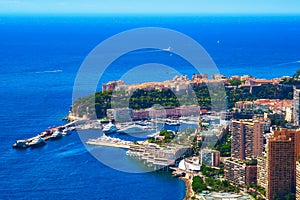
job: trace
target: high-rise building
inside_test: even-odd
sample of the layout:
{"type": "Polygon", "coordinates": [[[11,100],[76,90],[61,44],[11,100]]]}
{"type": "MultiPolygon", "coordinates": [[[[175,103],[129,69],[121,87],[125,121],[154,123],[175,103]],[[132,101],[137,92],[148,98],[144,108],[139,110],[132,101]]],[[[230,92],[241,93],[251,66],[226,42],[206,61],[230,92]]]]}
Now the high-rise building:
{"type": "Polygon", "coordinates": [[[296,199],[300,199],[300,165],[299,161],[297,161],[296,168],[296,199]]]}
{"type": "Polygon", "coordinates": [[[264,128],[266,123],[270,123],[268,121],[261,119],[256,119],[252,120],[232,120],[232,124],[231,128],[232,136],[231,155],[233,158],[244,159],[247,157],[256,156],[261,155],[264,146],[263,141],[264,128]]]}
{"type": "Polygon", "coordinates": [[[274,131],[274,137],[268,139],[267,146],[267,170],[268,168],[267,177],[267,198],[271,200],[274,199],[275,196],[279,198],[284,198],[284,196],[290,193],[295,193],[296,189],[296,163],[297,159],[300,154],[300,132],[295,130],[282,129],[278,131],[274,131]]]}
{"type": "Polygon", "coordinates": [[[225,160],[224,172],[225,178],[235,185],[239,185],[244,187],[247,183],[249,185],[252,184],[256,184],[257,182],[257,165],[256,160],[252,159],[253,160],[242,160],[233,158],[229,158],[225,160]]]}
{"type": "Polygon", "coordinates": [[[268,181],[267,176],[267,157],[264,153],[263,155],[257,157],[257,185],[261,186],[262,188],[266,189],[268,184],[267,179],[268,181]]]}
{"type": "Polygon", "coordinates": [[[207,149],[202,149],[201,152],[201,165],[205,165],[209,166],[218,167],[220,163],[220,152],[215,150],[207,149]]]}
{"type": "Polygon", "coordinates": [[[300,124],[300,112],[299,114],[300,108],[300,102],[299,104],[300,98],[300,85],[296,86],[294,86],[293,89],[293,119],[294,125],[299,126],[300,124]]]}

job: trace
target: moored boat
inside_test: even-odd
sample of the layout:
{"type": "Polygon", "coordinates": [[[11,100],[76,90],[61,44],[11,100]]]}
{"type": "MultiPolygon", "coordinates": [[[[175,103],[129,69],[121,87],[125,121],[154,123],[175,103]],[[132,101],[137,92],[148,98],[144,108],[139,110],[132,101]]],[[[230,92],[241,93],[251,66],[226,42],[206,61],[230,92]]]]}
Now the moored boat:
{"type": "Polygon", "coordinates": [[[28,147],[34,148],[42,146],[46,144],[46,142],[41,137],[37,136],[38,137],[33,138],[33,140],[32,140],[28,143],[28,147]]]}
{"type": "Polygon", "coordinates": [[[105,134],[109,134],[112,133],[117,132],[118,129],[117,128],[114,124],[110,122],[110,123],[104,126],[103,131],[105,134]]]}
{"type": "Polygon", "coordinates": [[[118,132],[130,134],[135,134],[144,133],[149,131],[153,131],[154,129],[152,127],[148,126],[143,126],[136,124],[132,124],[134,125],[131,125],[121,128],[118,132]]]}
{"type": "Polygon", "coordinates": [[[69,135],[73,132],[71,130],[65,129],[62,131],[62,135],[69,135]]]}
{"type": "Polygon", "coordinates": [[[55,130],[50,139],[52,140],[56,140],[62,138],[62,132],[58,130],[55,130]]]}
{"type": "Polygon", "coordinates": [[[17,140],[16,143],[13,144],[13,148],[15,148],[24,149],[28,147],[28,143],[27,140],[17,140]]]}
{"type": "Polygon", "coordinates": [[[166,125],[173,126],[179,126],[180,124],[181,123],[177,120],[175,120],[167,119],[165,122],[166,125]]]}

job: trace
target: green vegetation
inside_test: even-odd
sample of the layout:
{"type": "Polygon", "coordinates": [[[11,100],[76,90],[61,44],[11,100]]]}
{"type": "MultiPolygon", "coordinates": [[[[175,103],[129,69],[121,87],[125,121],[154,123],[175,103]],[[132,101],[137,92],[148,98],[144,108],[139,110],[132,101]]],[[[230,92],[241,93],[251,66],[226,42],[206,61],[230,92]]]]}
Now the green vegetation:
{"type": "Polygon", "coordinates": [[[253,159],[254,160],[246,160],[245,162],[247,166],[253,165],[257,165],[257,160],[253,159]]]}
{"type": "Polygon", "coordinates": [[[295,74],[294,74],[292,78],[284,78],[281,82],[282,84],[293,85],[300,85],[300,69],[298,70],[297,70],[295,74]]]}
{"type": "Polygon", "coordinates": [[[239,192],[239,188],[232,185],[226,180],[221,180],[216,177],[223,177],[224,173],[224,164],[221,164],[219,168],[207,167],[209,166],[202,165],[201,167],[201,171],[204,177],[205,183],[207,187],[210,191],[229,192],[239,192]]]}
{"type": "Polygon", "coordinates": [[[250,185],[246,185],[246,189],[248,190],[248,194],[255,198],[256,199],[261,200],[259,199],[263,199],[264,198],[260,197],[260,194],[264,196],[266,196],[266,190],[263,188],[257,185],[252,184],[250,185]]]}
{"type": "Polygon", "coordinates": [[[193,191],[198,192],[196,193],[200,193],[204,190],[207,190],[207,185],[206,185],[203,180],[200,176],[196,176],[194,177],[193,178],[192,187],[193,191]]]}
{"type": "Polygon", "coordinates": [[[192,188],[195,192],[200,193],[205,190],[221,192],[239,192],[239,188],[234,186],[230,184],[228,180],[220,180],[216,178],[209,176],[204,177],[206,178],[202,178],[198,176],[193,177],[192,188]]]}
{"type": "Polygon", "coordinates": [[[277,125],[275,126],[285,127],[288,122],[286,120],[282,120],[277,118],[272,118],[271,121],[271,125],[277,125]]]}
{"type": "Polygon", "coordinates": [[[229,84],[233,86],[237,86],[243,84],[241,83],[245,83],[244,79],[243,81],[239,80],[229,80],[229,84]]]}
{"type": "MultiPolygon", "coordinates": [[[[154,89],[139,89],[130,94],[126,91],[120,90],[112,92],[110,91],[98,92],[92,95],[77,99],[72,106],[72,110],[77,116],[81,117],[84,115],[90,115],[96,111],[97,118],[103,118],[106,114],[106,110],[112,107],[115,108],[119,108],[128,106],[133,109],[142,109],[149,108],[156,104],[167,107],[177,107],[181,105],[193,105],[196,103],[203,109],[212,110],[212,100],[214,103],[214,110],[224,108],[226,102],[229,109],[234,107],[235,102],[243,100],[248,101],[259,99],[292,99],[293,95],[293,89],[291,86],[283,85],[274,85],[270,84],[257,87],[253,87],[251,93],[249,87],[240,87],[233,88],[225,87],[225,92],[219,92],[223,91],[222,84],[216,84],[216,86],[211,88],[211,92],[206,85],[198,86],[193,86],[193,89],[195,96],[188,90],[180,95],[175,95],[171,89],[156,90],[154,89]]],[[[289,85],[297,83],[300,83],[300,72],[299,69],[292,79],[282,82],[289,85]]],[[[241,84],[241,81],[231,80],[229,84],[236,85],[241,84]]]]}
{"type": "Polygon", "coordinates": [[[159,140],[157,140],[153,137],[149,138],[148,141],[150,143],[155,143],[161,145],[163,145],[169,143],[173,140],[175,136],[174,132],[165,130],[162,130],[159,135],[159,136],[163,136],[163,139],[159,140]]]}
{"type": "Polygon", "coordinates": [[[219,176],[219,174],[224,174],[224,170],[223,172],[222,169],[220,169],[209,167],[205,165],[202,165],[201,167],[201,171],[204,176],[208,177],[217,176],[215,175],[219,176]]]}
{"type": "Polygon", "coordinates": [[[284,197],[285,199],[286,200],[295,200],[296,199],[296,195],[294,193],[290,193],[288,194],[284,197]]]}
{"type": "Polygon", "coordinates": [[[201,147],[203,143],[201,141],[197,141],[197,137],[194,137],[192,143],[191,141],[192,149],[193,151],[195,156],[198,155],[199,155],[201,147]]]}
{"type": "Polygon", "coordinates": [[[210,177],[206,177],[205,180],[205,182],[210,191],[225,192],[234,192],[238,193],[239,192],[239,188],[234,186],[230,184],[228,180],[220,180],[216,178],[210,177]]]}
{"type": "Polygon", "coordinates": [[[290,193],[286,195],[285,194],[284,198],[280,198],[277,194],[274,194],[273,199],[276,200],[295,200],[296,198],[295,194],[294,193],[290,193]]]}
{"type": "Polygon", "coordinates": [[[172,142],[171,141],[175,136],[175,134],[171,131],[162,130],[159,135],[160,136],[164,136],[163,142],[164,141],[166,143],[172,142]]]}
{"type": "Polygon", "coordinates": [[[240,101],[250,101],[258,99],[292,99],[293,97],[293,88],[288,86],[281,85],[277,85],[268,84],[257,87],[253,87],[252,89],[252,93],[250,93],[250,88],[248,87],[236,88],[226,88],[226,92],[228,97],[228,108],[230,108],[234,107],[235,102],[240,101]]]}
{"type": "Polygon", "coordinates": [[[220,151],[220,156],[225,157],[230,157],[231,155],[231,133],[229,132],[223,136],[224,137],[220,139],[222,140],[218,140],[218,141],[215,145],[214,149],[220,151]]]}
{"type": "Polygon", "coordinates": [[[111,107],[111,98],[112,92],[110,91],[105,91],[103,92],[98,92],[92,95],[85,97],[77,99],[72,106],[72,111],[76,113],[78,117],[82,117],[84,115],[89,115],[96,112],[96,114],[98,119],[106,117],[106,110],[111,107]]]}
{"type": "Polygon", "coordinates": [[[189,102],[187,103],[189,104],[193,104],[193,102],[187,100],[187,96],[183,96],[182,99],[178,99],[172,91],[171,89],[161,90],[155,90],[137,89],[132,95],[129,101],[129,107],[133,109],[140,109],[149,108],[156,104],[160,104],[162,106],[178,107],[180,105],[179,101],[189,102]]]}

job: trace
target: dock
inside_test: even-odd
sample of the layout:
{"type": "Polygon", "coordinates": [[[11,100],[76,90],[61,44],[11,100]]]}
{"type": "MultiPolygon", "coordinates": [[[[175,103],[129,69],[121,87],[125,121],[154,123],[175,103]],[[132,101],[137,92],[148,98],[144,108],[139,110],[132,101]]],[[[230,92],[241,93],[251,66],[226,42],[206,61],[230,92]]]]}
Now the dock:
{"type": "Polygon", "coordinates": [[[52,140],[59,139],[64,135],[68,135],[73,131],[75,130],[75,123],[78,121],[75,121],[64,125],[55,127],[41,132],[35,136],[26,139],[18,140],[12,145],[13,148],[20,149],[25,149],[31,147],[42,146],[42,144],[46,144],[46,141],[50,139],[52,140]],[[35,142],[37,143],[33,143],[33,141],[35,142]],[[59,132],[58,134],[56,133],[59,132]]]}
{"type": "Polygon", "coordinates": [[[122,140],[118,138],[114,138],[106,136],[107,135],[103,135],[99,138],[95,139],[89,139],[86,143],[86,144],[100,146],[112,147],[116,148],[120,148],[129,149],[133,142],[122,140]]]}
{"type": "Polygon", "coordinates": [[[98,141],[87,141],[86,144],[100,146],[112,147],[117,148],[129,149],[130,147],[129,145],[123,144],[110,143],[98,141]]]}

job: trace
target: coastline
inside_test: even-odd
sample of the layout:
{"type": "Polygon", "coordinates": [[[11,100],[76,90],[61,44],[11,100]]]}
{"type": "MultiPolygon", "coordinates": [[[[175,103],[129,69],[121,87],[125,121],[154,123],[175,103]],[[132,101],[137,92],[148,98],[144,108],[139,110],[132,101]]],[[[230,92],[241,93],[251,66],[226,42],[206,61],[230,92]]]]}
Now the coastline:
{"type": "Polygon", "coordinates": [[[192,183],[190,179],[186,177],[187,175],[188,177],[188,173],[185,177],[178,177],[183,181],[184,181],[186,187],[186,191],[185,195],[184,200],[187,200],[192,199],[190,198],[194,196],[194,193],[192,189],[192,183]]]}

